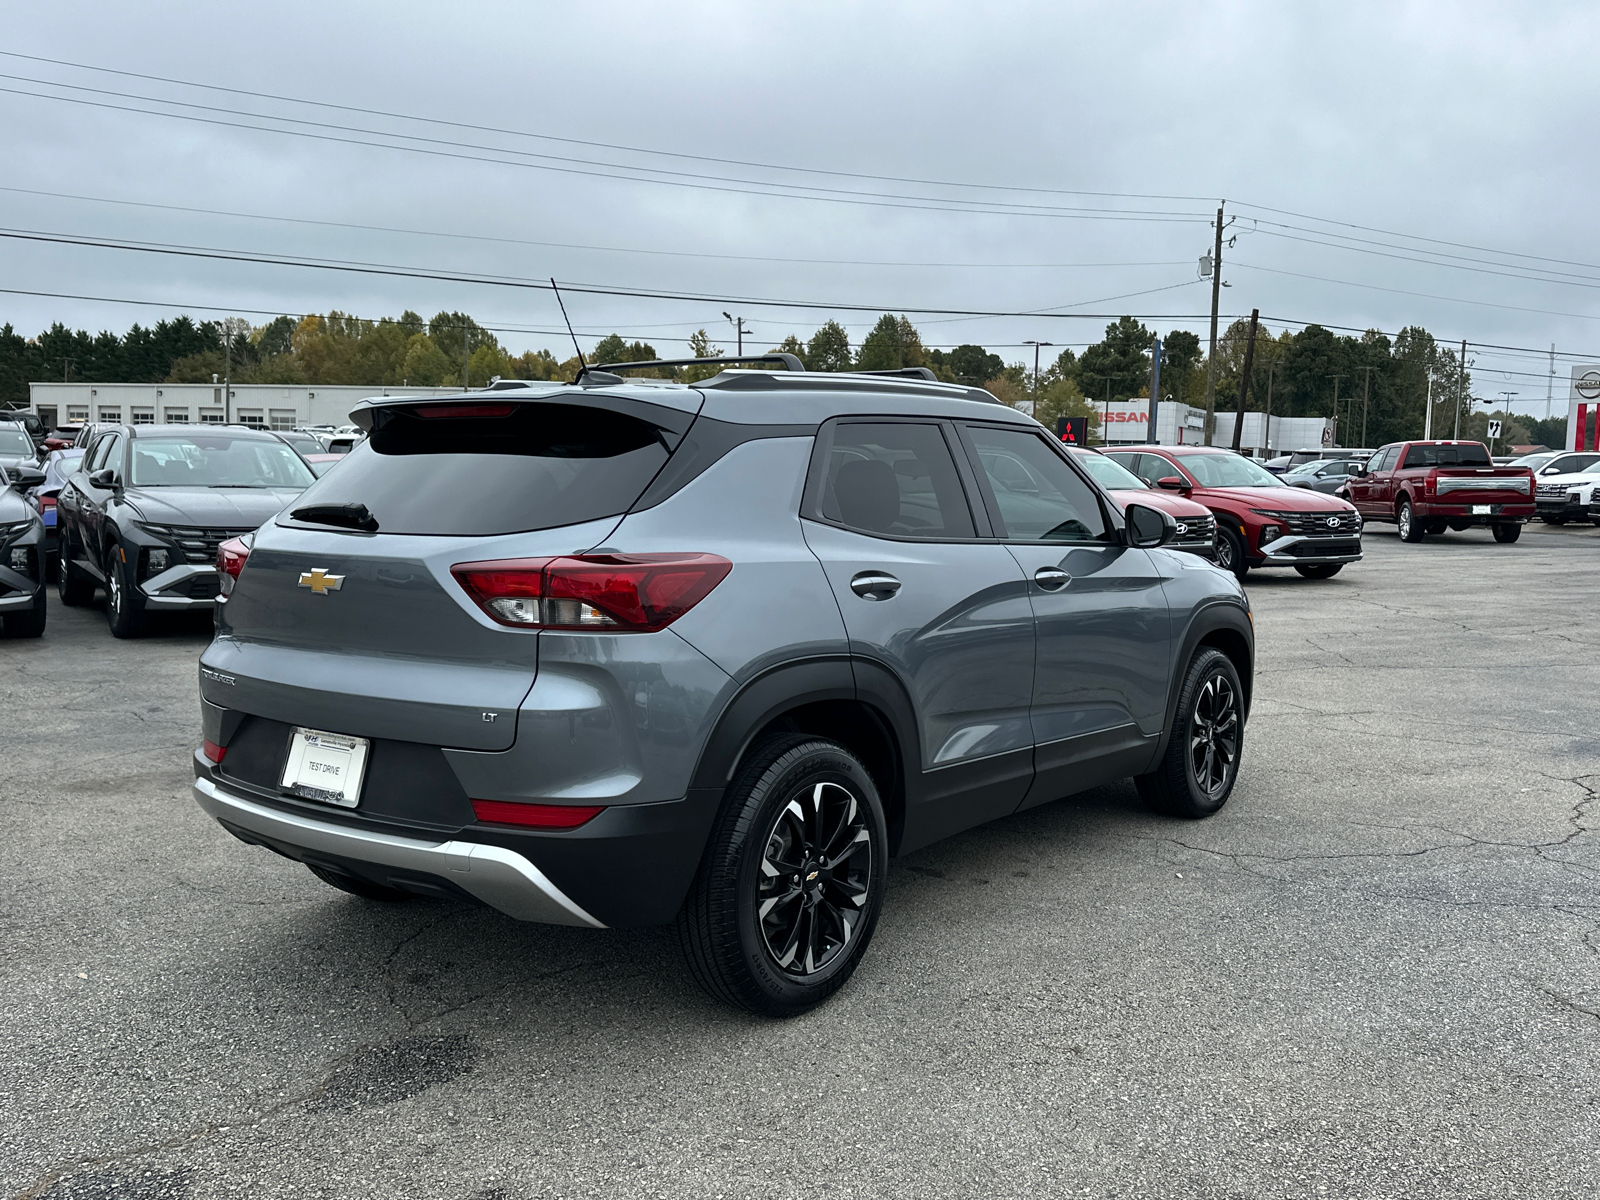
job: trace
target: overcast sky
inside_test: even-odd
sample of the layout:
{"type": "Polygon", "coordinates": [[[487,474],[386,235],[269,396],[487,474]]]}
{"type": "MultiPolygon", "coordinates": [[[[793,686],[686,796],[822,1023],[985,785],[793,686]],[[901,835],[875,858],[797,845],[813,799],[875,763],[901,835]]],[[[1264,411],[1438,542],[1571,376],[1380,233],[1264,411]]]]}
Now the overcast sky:
{"type": "MultiPolygon", "coordinates": [[[[725,310],[746,316],[756,350],[836,316],[858,341],[876,314],[720,302],[735,297],[905,309],[932,346],[978,341],[1020,360],[1026,338],[1078,346],[1100,338],[1106,317],[941,318],[914,309],[1152,314],[1146,324],[1205,332],[1211,290],[1196,275],[1218,201],[1229,202],[1223,313],[1389,331],[1421,323],[1442,339],[1600,353],[1600,248],[1594,245],[1597,5],[1211,4],[791,3],[119,4],[8,5],[3,50],[79,64],[72,67],[0,56],[1,186],[0,205],[4,228],[169,244],[712,296],[689,302],[573,293],[567,302],[586,349],[612,329],[677,354],[696,327],[732,349],[725,310]],[[198,89],[82,68],[98,67],[510,131],[495,133],[198,89]],[[299,119],[300,136],[235,127],[270,122],[138,97],[299,119]],[[367,131],[408,134],[432,154],[349,143],[393,140],[367,131]],[[93,106],[82,101],[206,117],[219,125],[93,106]]],[[[160,302],[160,308],[0,293],[0,317],[30,336],[55,319],[93,331],[171,315],[343,310],[364,316],[460,309],[499,330],[507,347],[570,354],[550,292],[0,239],[0,288],[160,302]]],[[[1541,357],[1477,349],[1479,394],[1515,390],[1542,416],[1547,362],[1541,357]]]]}

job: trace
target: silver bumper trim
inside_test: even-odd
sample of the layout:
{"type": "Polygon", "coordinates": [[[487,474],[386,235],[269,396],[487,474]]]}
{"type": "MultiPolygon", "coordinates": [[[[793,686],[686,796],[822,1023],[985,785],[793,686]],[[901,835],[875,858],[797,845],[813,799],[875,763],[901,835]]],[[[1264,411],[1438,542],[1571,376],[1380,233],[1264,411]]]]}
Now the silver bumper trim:
{"type": "MultiPolygon", "coordinates": [[[[1321,539],[1314,539],[1299,535],[1289,535],[1280,537],[1261,549],[1264,561],[1262,565],[1273,566],[1317,565],[1361,561],[1362,553],[1327,555],[1292,555],[1284,552],[1289,548],[1304,543],[1314,544],[1321,539]]],[[[1359,543],[1360,534],[1348,535],[1359,543]]],[[[1350,540],[1342,537],[1334,540],[1350,540]]]]}
{"type": "Polygon", "coordinates": [[[146,598],[146,607],[159,610],[210,607],[214,602],[212,597],[199,598],[182,595],[167,595],[166,589],[186,585],[195,577],[215,575],[215,568],[209,565],[197,564],[178,564],[146,580],[140,587],[146,598]]]}
{"type": "Polygon", "coordinates": [[[37,587],[34,590],[0,598],[0,612],[29,609],[33,607],[37,593],[37,587]]]}
{"type": "Polygon", "coordinates": [[[606,927],[572,901],[523,855],[500,847],[454,840],[436,843],[368,831],[272,809],[224,789],[208,778],[197,778],[192,789],[197,802],[212,818],[291,846],[372,864],[440,876],[492,907],[518,920],[594,928],[606,927]]]}

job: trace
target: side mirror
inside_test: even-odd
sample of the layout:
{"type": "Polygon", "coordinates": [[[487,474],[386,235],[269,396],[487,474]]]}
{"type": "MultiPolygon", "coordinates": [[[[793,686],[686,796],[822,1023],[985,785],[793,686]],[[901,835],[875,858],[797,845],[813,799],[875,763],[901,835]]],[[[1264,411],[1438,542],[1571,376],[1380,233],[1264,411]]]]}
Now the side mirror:
{"type": "Polygon", "coordinates": [[[1176,491],[1187,494],[1192,490],[1186,480],[1178,475],[1162,477],[1157,480],[1157,488],[1176,491]]]}
{"type": "Polygon", "coordinates": [[[93,485],[100,488],[112,488],[115,484],[115,471],[111,468],[104,468],[89,476],[89,482],[93,485]]]}
{"type": "Polygon", "coordinates": [[[1363,465],[1352,467],[1349,473],[1351,477],[1360,478],[1366,478],[1370,473],[1367,467],[1363,465]]]}
{"type": "Polygon", "coordinates": [[[36,487],[43,483],[45,478],[45,473],[35,468],[19,467],[9,473],[13,484],[22,489],[36,487]]]}
{"type": "Polygon", "coordinates": [[[1124,515],[1129,545],[1140,548],[1157,548],[1170,542],[1177,536],[1177,522],[1169,513],[1141,504],[1129,504],[1124,515]]]}

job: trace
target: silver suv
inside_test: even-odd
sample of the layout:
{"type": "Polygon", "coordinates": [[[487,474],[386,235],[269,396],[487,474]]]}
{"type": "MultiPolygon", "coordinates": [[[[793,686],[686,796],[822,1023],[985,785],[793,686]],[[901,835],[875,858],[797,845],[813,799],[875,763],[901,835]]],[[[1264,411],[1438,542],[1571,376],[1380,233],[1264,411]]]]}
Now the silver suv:
{"type": "Polygon", "coordinates": [[[1176,533],[1171,516],[1134,502],[1124,514],[1037,423],[983,392],[917,377],[729,370],[693,386],[596,371],[572,385],[536,383],[438,399],[388,397],[363,402],[351,416],[370,436],[272,522],[221,547],[217,635],[200,660],[205,745],[195,754],[196,800],[235,836],[305,863],[325,883],[376,900],[423,894],[472,897],[518,919],[597,927],[675,922],[693,975],[714,995],[763,1014],[799,1014],[839,989],[864,953],[880,913],[888,859],[984,822],[1130,775],[1150,802],[1181,816],[1210,816],[1226,803],[1237,774],[1255,652],[1248,604],[1237,580],[1198,556],[1163,548],[1176,533]],[[1014,457],[1030,471],[992,474],[985,465],[1014,457]]]}

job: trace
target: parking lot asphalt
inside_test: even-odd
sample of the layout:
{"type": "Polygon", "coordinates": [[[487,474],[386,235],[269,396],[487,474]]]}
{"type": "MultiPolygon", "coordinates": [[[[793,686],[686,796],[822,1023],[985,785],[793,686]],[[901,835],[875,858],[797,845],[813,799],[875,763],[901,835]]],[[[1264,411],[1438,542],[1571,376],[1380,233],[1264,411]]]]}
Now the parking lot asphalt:
{"type": "Polygon", "coordinates": [[[209,624],[165,624],[148,640],[114,642],[99,611],[52,608],[43,640],[1,643],[6,749],[0,843],[0,1195],[87,1200],[229,1197],[930,1197],[1585,1197],[1600,1191],[1600,530],[1534,526],[1509,547],[1476,530],[1403,546],[1387,527],[1368,532],[1366,560],[1323,583],[1276,571],[1250,576],[1259,642],[1256,696],[1238,789],[1221,815],[1197,824],[1150,815],[1129,784],[1102,788],[959,836],[895,862],[877,938],[850,987],[821,1010],[787,1023],[748,1018],[703,998],[680,966],[670,930],[597,931],[522,925],[486,910],[436,900],[378,905],[329,889],[300,866],[238,843],[199,811],[187,791],[198,728],[195,663],[209,624]]]}

